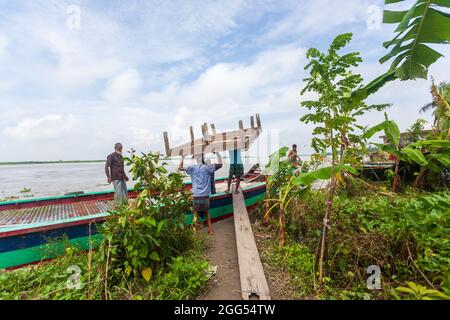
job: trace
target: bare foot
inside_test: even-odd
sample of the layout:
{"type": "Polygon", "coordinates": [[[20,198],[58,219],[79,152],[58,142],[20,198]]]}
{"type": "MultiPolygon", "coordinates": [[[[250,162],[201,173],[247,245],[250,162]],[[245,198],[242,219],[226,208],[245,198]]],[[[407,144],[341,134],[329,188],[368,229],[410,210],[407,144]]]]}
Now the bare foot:
{"type": "Polygon", "coordinates": [[[225,193],[230,193],[230,189],[226,189],[228,190],[225,190],[225,193]]]}
{"type": "Polygon", "coordinates": [[[210,235],[214,235],[214,232],[211,230],[209,230],[208,233],[210,235]]]}

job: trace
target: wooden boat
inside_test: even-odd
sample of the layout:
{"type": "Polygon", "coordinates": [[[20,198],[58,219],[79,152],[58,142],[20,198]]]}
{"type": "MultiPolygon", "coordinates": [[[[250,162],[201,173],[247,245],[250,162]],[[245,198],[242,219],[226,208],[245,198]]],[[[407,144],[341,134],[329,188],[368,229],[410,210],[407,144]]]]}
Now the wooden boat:
{"type": "Polygon", "coordinates": [[[364,163],[362,168],[360,171],[360,175],[365,178],[374,181],[382,181],[387,179],[385,172],[389,170],[394,170],[395,164],[394,162],[367,162],[365,163],[364,163]]]}
{"type": "MultiPolygon", "coordinates": [[[[101,240],[101,234],[97,232],[97,228],[107,217],[114,206],[114,191],[108,191],[35,199],[0,202],[0,269],[11,269],[57,257],[64,254],[67,246],[74,246],[83,250],[88,250],[90,245],[95,248],[101,240]]],[[[218,221],[233,215],[232,194],[224,193],[226,186],[225,178],[216,179],[216,189],[218,193],[211,196],[210,213],[213,221],[218,221]]],[[[266,185],[263,177],[257,174],[247,175],[241,184],[246,206],[249,210],[265,197],[266,185]]],[[[192,213],[186,213],[186,223],[192,222],[192,213]]],[[[130,188],[128,197],[133,198],[137,196],[136,192],[130,188]]],[[[191,188],[191,183],[186,183],[186,188],[191,188]]]]}

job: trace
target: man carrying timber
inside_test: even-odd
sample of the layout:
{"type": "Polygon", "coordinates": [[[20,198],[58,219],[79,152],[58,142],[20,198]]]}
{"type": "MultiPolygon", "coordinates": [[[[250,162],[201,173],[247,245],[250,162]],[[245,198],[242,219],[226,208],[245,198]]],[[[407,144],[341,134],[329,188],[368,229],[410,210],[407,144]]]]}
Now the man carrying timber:
{"type": "Polygon", "coordinates": [[[210,200],[209,197],[211,193],[211,175],[222,167],[222,156],[217,152],[218,164],[206,164],[204,158],[203,154],[196,155],[197,164],[185,168],[183,167],[184,157],[183,155],[179,165],[179,171],[185,171],[191,178],[192,183],[194,224],[196,225],[198,220],[198,213],[202,216],[207,215],[208,234],[212,235],[213,233],[211,218],[209,211],[210,200]]]}
{"type": "Polygon", "coordinates": [[[236,184],[235,193],[239,193],[240,181],[244,173],[244,168],[242,160],[241,151],[240,149],[235,149],[233,150],[229,150],[230,162],[230,166],[229,175],[227,183],[227,188],[226,193],[229,193],[233,177],[237,178],[236,179],[236,184]]]}

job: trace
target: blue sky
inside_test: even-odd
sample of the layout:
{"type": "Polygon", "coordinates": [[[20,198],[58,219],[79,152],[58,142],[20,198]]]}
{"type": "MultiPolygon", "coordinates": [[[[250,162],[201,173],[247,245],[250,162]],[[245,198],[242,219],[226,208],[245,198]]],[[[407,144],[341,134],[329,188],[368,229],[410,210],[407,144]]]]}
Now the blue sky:
{"type": "MultiPolygon", "coordinates": [[[[364,61],[357,70],[368,81],[386,70],[389,65],[379,65],[378,60],[385,52],[380,43],[392,37],[393,27],[370,23],[383,6],[382,0],[246,1],[16,1],[0,0],[0,135],[0,161],[89,159],[103,159],[116,141],[142,151],[163,149],[162,132],[168,130],[173,143],[183,142],[189,138],[188,126],[194,125],[198,136],[202,122],[214,122],[219,130],[235,128],[240,118],[248,121],[249,115],[259,112],[265,129],[279,129],[281,144],[297,143],[305,154],[310,152],[311,127],[298,122],[305,111],[300,108],[300,92],[304,76],[305,52],[311,46],[324,50],[335,36],[344,32],[354,32],[354,38],[347,50],[360,50],[364,61]],[[68,28],[68,21],[74,13],[67,9],[74,5],[80,9],[79,28],[68,28]]],[[[370,103],[393,103],[387,113],[405,129],[418,117],[431,121],[431,114],[418,114],[419,107],[430,100],[429,80],[391,83],[369,99],[370,103]]],[[[448,80],[448,48],[439,48],[445,55],[429,71],[439,81],[448,80]]],[[[360,118],[363,125],[375,124],[383,119],[383,113],[372,113],[360,118]]]]}

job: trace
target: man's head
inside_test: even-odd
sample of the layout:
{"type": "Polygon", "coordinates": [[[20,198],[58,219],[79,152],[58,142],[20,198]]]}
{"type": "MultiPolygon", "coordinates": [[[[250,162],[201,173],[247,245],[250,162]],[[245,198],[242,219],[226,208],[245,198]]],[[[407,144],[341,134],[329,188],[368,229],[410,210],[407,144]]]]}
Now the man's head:
{"type": "Polygon", "coordinates": [[[202,154],[198,154],[194,155],[194,157],[196,160],[198,164],[204,164],[204,157],[203,152],[202,154]]]}
{"type": "Polygon", "coordinates": [[[297,149],[297,145],[295,144],[293,144],[292,147],[293,150],[296,150],[297,149]]]}
{"type": "Polygon", "coordinates": [[[116,143],[114,147],[115,151],[121,153],[123,149],[123,147],[121,143],[116,143]]]}

